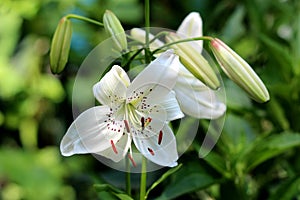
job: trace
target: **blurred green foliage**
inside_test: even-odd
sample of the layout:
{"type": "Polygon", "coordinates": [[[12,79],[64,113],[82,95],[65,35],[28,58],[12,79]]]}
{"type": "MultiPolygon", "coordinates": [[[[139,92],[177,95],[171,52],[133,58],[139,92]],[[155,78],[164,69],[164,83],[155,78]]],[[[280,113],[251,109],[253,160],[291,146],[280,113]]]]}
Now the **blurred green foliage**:
{"type": "MultiPolygon", "coordinates": [[[[151,19],[152,26],[176,29],[186,15],[192,11],[200,12],[204,22],[204,33],[222,39],[250,63],[266,84],[270,92],[271,102],[260,105],[252,101],[233,83],[225,81],[228,108],[224,128],[220,139],[211,153],[203,159],[197,159],[199,147],[204,137],[206,120],[200,121],[201,127],[193,144],[179,161],[183,166],[149,193],[149,198],[168,199],[175,198],[203,199],[300,199],[300,157],[298,156],[300,143],[300,100],[300,0],[189,0],[185,1],[151,0],[151,19]]],[[[70,158],[63,158],[59,152],[59,142],[65,131],[73,120],[71,106],[72,86],[77,69],[90,50],[108,36],[101,28],[74,20],[73,33],[69,62],[66,71],[60,76],[51,75],[49,68],[49,48],[52,35],[60,18],[69,13],[74,13],[101,20],[105,9],[110,9],[118,16],[126,29],[143,25],[143,1],[133,0],[69,0],[65,1],[53,0],[24,0],[20,1],[2,0],[0,4],[0,129],[0,199],[8,200],[19,199],[115,199],[105,191],[97,193],[92,184],[108,182],[120,188],[124,187],[124,179],[120,179],[119,173],[104,166],[89,156],[74,156],[70,158]]],[[[149,185],[162,174],[164,170],[149,174],[149,185]]],[[[138,179],[132,176],[133,188],[138,190],[138,179]]]]}

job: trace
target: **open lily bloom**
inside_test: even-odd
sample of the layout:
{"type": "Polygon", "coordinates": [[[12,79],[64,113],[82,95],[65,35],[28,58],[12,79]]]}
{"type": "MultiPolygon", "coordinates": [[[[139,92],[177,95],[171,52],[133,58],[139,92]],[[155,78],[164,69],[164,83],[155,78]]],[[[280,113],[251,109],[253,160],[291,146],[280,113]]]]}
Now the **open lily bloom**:
{"type": "MultiPolygon", "coordinates": [[[[214,119],[218,118],[223,115],[226,110],[226,105],[217,98],[216,92],[208,87],[198,79],[190,72],[186,69],[184,65],[180,64],[179,69],[179,73],[177,81],[175,86],[173,90],[176,92],[176,97],[180,105],[182,111],[188,115],[197,118],[214,119]]],[[[187,38],[200,37],[202,36],[202,20],[199,14],[200,13],[192,12],[184,19],[182,23],[179,27],[176,33],[183,39],[187,38]]],[[[143,42],[145,41],[145,32],[141,29],[135,28],[131,30],[131,35],[137,40],[143,42]]],[[[187,43],[192,47],[191,51],[196,51],[201,53],[203,48],[203,41],[193,41],[187,43]]],[[[157,39],[150,44],[150,49],[153,50],[160,47],[165,44],[161,41],[157,39]]],[[[154,36],[150,34],[150,39],[154,38],[154,36]]]]}
{"type": "Polygon", "coordinates": [[[178,56],[174,55],[172,51],[167,51],[151,63],[131,82],[125,71],[120,67],[116,65],[97,83],[93,87],[94,96],[103,105],[93,107],[80,114],[71,125],[62,140],[60,148],[63,155],[70,156],[74,154],[93,153],[103,156],[117,162],[121,160],[127,155],[135,166],[132,156],[131,144],[133,140],[136,147],[146,158],[155,163],[162,166],[176,166],[178,157],[175,137],[171,129],[168,125],[169,121],[184,117],[180,109],[172,89],[176,83],[178,73],[179,63],[178,56]]]}

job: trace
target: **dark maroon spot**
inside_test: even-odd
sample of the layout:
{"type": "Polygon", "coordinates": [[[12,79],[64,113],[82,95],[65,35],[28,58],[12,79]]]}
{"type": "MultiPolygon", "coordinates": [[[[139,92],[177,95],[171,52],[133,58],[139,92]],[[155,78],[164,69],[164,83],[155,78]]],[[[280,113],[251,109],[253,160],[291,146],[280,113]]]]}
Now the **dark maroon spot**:
{"type": "Polygon", "coordinates": [[[154,151],[150,148],[148,146],[148,150],[153,157],[154,155],[154,151]]]}

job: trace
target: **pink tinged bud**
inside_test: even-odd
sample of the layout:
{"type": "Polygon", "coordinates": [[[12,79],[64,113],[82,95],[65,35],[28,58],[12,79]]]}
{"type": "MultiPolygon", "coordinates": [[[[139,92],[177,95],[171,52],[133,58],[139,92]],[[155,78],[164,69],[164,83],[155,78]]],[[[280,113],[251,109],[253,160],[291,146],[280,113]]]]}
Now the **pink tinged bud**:
{"type": "MultiPolygon", "coordinates": [[[[178,43],[171,46],[171,48],[174,48],[176,53],[180,58],[181,63],[198,79],[204,83],[206,85],[212,89],[217,89],[220,87],[220,83],[214,71],[207,60],[202,56],[202,54],[197,51],[193,49],[193,46],[185,42],[181,42],[183,43],[178,43]]],[[[170,33],[166,38],[167,42],[169,43],[177,41],[181,39],[179,36],[173,33],[170,33]]]]}
{"type": "Polygon", "coordinates": [[[216,38],[211,41],[210,46],[213,53],[225,74],[238,85],[247,92],[250,97],[256,101],[262,103],[268,101],[270,97],[267,89],[264,84],[248,63],[244,60],[235,52],[229,47],[219,39],[216,38]]]}
{"type": "Polygon", "coordinates": [[[108,10],[106,10],[103,17],[103,21],[104,27],[107,33],[111,36],[114,43],[114,47],[115,47],[117,51],[121,52],[126,50],[127,48],[127,42],[126,35],[122,26],[119,20],[114,13],[108,10]]]}
{"type": "Polygon", "coordinates": [[[71,42],[72,30],[72,26],[71,21],[65,17],[60,20],[53,37],[51,46],[50,55],[50,67],[53,74],[58,74],[62,72],[63,71],[68,60],[69,53],[71,42]]]}

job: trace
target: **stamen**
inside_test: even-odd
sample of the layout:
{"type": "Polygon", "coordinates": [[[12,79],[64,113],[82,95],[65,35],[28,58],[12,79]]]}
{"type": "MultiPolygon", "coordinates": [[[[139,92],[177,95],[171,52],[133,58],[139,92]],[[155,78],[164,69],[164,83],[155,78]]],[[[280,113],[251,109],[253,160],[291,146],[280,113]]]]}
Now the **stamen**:
{"type": "Polygon", "coordinates": [[[148,117],[145,121],[144,127],[145,125],[145,127],[149,125],[149,124],[152,120],[152,118],[148,117]]]}
{"type": "Polygon", "coordinates": [[[154,151],[150,148],[148,146],[148,150],[153,157],[154,155],[154,151]]]}
{"type": "Polygon", "coordinates": [[[130,128],[127,120],[124,120],[125,126],[127,132],[130,133],[130,128]]]}
{"type": "Polygon", "coordinates": [[[144,130],[145,124],[144,117],[141,117],[141,122],[142,130],[144,130]]]}
{"type": "Polygon", "coordinates": [[[132,164],[135,168],[137,166],[133,158],[130,153],[128,153],[128,157],[132,163],[132,164]]]}
{"type": "Polygon", "coordinates": [[[116,147],[112,139],[111,142],[112,148],[114,152],[114,153],[118,154],[117,148],[116,147]]]}
{"type": "Polygon", "coordinates": [[[160,145],[162,141],[163,134],[162,129],[159,133],[158,138],[158,145],[160,145]]]}

